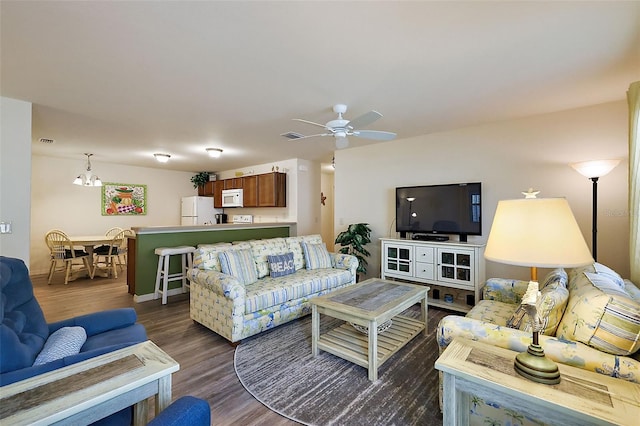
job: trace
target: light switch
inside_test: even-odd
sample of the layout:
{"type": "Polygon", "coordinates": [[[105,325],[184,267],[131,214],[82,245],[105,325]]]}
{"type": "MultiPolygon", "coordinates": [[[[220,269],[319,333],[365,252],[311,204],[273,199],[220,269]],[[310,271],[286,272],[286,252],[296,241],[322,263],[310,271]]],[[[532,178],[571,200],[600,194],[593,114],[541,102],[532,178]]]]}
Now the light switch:
{"type": "Polygon", "coordinates": [[[11,234],[12,232],[12,222],[0,222],[0,234],[11,234]]]}

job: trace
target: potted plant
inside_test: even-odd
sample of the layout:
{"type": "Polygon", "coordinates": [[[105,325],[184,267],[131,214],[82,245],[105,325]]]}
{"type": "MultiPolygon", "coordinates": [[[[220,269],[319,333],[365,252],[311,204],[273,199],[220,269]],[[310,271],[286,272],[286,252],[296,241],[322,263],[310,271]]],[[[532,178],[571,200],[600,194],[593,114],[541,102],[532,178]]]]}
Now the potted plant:
{"type": "Polygon", "coordinates": [[[339,249],[340,253],[353,255],[358,259],[359,263],[357,270],[358,273],[366,274],[368,264],[366,259],[370,254],[364,246],[371,242],[370,236],[371,232],[371,229],[367,223],[349,224],[347,230],[339,233],[335,241],[335,244],[339,244],[343,247],[339,249]]]}
{"type": "Polygon", "coordinates": [[[191,181],[193,184],[195,189],[202,187],[208,182],[209,182],[209,172],[206,172],[202,171],[204,172],[199,172],[195,175],[191,177],[191,181]]]}

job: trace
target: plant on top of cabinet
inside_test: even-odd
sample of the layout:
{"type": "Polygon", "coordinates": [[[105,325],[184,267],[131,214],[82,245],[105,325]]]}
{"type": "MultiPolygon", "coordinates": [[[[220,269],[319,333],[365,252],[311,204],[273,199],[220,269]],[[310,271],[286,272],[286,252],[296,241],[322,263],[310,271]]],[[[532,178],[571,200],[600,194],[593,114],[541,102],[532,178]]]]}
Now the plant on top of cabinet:
{"type": "Polygon", "coordinates": [[[209,183],[209,172],[206,172],[202,171],[204,172],[199,172],[190,179],[193,184],[195,189],[199,187],[204,186],[208,181],[209,183]]]}
{"type": "Polygon", "coordinates": [[[343,247],[339,250],[340,253],[353,255],[358,259],[359,263],[357,270],[358,273],[366,274],[367,270],[366,268],[368,264],[365,258],[371,255],[364,246],[371,242],[370,236],[371,232],[371,229],[367,223],[359,223],[357,224],[350,224],[347,230],[339,233],[335,241],[335,244],[339,244],[343,247]]]}

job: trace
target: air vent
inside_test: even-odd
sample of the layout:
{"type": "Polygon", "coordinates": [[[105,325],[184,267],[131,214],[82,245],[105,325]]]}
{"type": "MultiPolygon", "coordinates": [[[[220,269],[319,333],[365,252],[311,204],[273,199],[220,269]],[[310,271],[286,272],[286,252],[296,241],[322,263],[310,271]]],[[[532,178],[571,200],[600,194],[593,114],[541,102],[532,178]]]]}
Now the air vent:
{"type": "Polygon", "coordinates": [[[280,135],[282,136],[289,139],[297,139],[305,137],[302,134],[294,132],[287,132],[280,135]]]}
{"type": "Polygon", "coordinates": [[[38,140],[42,143],[49,144],[53,144],[55,142],[54,139],[42,138],[41,138],[38,140]]]}

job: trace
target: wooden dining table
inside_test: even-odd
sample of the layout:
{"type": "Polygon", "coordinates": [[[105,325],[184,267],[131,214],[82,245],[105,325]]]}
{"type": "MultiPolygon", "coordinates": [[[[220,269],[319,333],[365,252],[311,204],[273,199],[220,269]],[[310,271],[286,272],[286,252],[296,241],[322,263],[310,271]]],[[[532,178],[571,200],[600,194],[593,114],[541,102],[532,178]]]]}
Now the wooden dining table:
{"type": "MultiPolygon", "coordinates": [[[[109,236],[103,235],[82,235],[74,236],[70,235],[68,237],[71,242],[72,246],[84,246],[85,250],[89,254],[90,262],[90,266],[92,269],[96,266],[93,263],[93,252],[95,246],[104,245],[108,245],[112,242],[113,238],[109,236]]],[[[93,271],[90,272],[93,274],[93,271]]]]}

